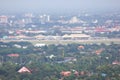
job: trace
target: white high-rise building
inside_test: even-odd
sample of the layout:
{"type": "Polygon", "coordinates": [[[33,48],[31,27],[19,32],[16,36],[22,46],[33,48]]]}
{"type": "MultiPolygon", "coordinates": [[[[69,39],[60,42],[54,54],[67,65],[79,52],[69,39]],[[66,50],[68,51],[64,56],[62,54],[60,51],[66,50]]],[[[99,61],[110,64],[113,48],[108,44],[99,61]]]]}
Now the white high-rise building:
{"type": "Polygon", "coordinates": [[[72,23],[78,23],[79,21],[79,20],[75,15],[74,18],[73,16],[69,22],[72,23]]]}
{"type": "Polygon", "coordinates": [[[8,23],[8,17],[6,16],[0,16],[0,23],[8,23]]]}
{"type": "Polygon", "coordinates": [[[47,19],[48,23],[50,20],[50,16],[48,14],[47,19]]]}
{"type": "Polygon", "coordinates": [[[45,14],[44,15],[40,15],[40,22],[43,24],[50,21],[50,16],[45,14]]]}

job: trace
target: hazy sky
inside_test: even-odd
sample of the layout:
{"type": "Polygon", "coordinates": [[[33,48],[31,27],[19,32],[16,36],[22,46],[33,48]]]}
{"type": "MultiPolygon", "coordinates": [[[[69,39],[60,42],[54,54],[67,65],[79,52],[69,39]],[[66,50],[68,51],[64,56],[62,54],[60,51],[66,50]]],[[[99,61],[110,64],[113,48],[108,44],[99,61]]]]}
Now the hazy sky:
{"type": "Polygon", "coordinates": [[[57,11],[61,12],[74,11],[76,12],[82,10],[90,11],[91,9],[91,11],[98,10],[105,10],[116,9],[120,9],[120,0],[0,0],[0,12],[33,12],[31,11],[40,12],[45,11],[45,12],[49,11],[47,12],[59,12],[57,11]]]}

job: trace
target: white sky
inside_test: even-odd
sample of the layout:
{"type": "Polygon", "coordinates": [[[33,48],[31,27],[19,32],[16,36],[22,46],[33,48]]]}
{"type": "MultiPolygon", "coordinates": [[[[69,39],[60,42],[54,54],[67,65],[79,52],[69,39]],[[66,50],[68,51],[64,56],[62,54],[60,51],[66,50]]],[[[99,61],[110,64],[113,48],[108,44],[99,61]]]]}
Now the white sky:
{"type": "Polygon", "coordinates": [[[47,11],[64,11],[68,10],[66,11],[73,10],[71,11],[82,10],[95,10],[104,9],[102,10],[107,9],[105,10],[113,8],[114,9],[119,9],[120,7],[120,0],[0,0],[0,11],[12,11],[10,12],[14,11],[12,12],[17,11],[42,11],[40,10],[47,11]]]}

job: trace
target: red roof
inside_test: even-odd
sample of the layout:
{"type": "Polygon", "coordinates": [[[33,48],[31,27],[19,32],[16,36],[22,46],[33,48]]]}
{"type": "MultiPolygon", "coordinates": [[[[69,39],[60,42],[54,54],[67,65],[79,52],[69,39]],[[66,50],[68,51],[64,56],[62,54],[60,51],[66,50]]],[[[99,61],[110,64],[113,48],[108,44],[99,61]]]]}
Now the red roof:
{"type": "Polygon", "coordinates": [[[17,71],[20,73],[31,73],[31,72],[28,68],[24,67],[23,67],[19,70],[17,71]]]}
{"type": "Polygon", "coordinates": [[[78,46],[78,49],[84,49],[84,46],[80,45],[82,46],[78,46]]]}
{"type": "Polygon", "coordinates": [[[79,76],[79,72],[77,70],[76,72],[75,70],[74,75],[79,76]]]}
{"type": "Polygon", "coordinates": [[[110,31],[105,28],[97,28],[99,27],[95,28],[95,31],[98,32],[108,32],[110,31]]]}
{"type": "Polygon", "coordinates": [[[98,49],[100,50],[96,50],[95,52],[98,56],[99,55],[102,53],[103,49],[98,49]]]}
{"type": "Polygon", "coordinates": [[[19,54],[9,54],[6,56],[13,57],[19,57],[19,54]]]}
{"type": "Polygon", "coordinates": [[[81,70],[80,75],[85,75],[85,73],[86,72],[82,71],[81,70]]]}
{"type": "Polygon", "coordinates": [[[112,62],[112,64],[116,64],[119,65],[120,63],[120,61],[119,63],[116,59],[116,61],[112,62]]]}
{"type": "Polygon", "coordinates": [[[63,71],[60,73],[61,75],[66,77],[71,75],[71,71],[63,71]]]}

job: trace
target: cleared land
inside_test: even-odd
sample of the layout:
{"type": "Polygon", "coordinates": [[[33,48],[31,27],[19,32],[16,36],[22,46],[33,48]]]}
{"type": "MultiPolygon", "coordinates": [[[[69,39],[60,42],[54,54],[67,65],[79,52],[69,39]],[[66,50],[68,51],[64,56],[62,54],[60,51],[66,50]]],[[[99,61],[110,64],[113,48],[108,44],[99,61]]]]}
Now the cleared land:
{"type": "Polygon", "coordinates": [[[48,44],[70,44],[74,43],[81,44],[95,44],[93,43],[100,44],[102,43],[109,44],[113,42],[113,43],[120,44],[120,39],[100,39],[98,40],[1,40],[0,42],[24,42],[25,41],[30,42],[34,44],[39,43],[46,44],[50,45],[48,44]]]}

